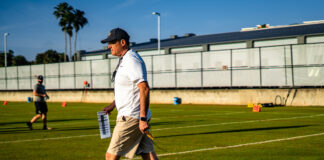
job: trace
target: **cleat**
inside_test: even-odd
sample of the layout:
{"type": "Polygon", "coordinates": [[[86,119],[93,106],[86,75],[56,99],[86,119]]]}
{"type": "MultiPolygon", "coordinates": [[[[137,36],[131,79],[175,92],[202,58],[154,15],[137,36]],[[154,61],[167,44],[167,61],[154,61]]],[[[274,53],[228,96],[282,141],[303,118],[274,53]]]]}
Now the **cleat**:
{"type": "Polygon", "coordinates": [[[51,130],[52,128],[47,127],[43,127],[43,130],[51,130]]]}
{"type": "Polygon", "coordinates": [[[32,123],[28,122],[26,123],[29,129],[32,130],[33,130],[32,125],[32,123]]]}

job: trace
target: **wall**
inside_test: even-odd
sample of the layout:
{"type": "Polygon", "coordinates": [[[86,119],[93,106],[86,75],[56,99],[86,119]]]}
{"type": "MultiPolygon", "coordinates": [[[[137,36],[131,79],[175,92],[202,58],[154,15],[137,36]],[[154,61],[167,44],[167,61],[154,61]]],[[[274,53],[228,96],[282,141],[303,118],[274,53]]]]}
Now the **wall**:
{"type": "MultiPolygon", "coordinates": [[[[275,103],[275,99],[278,94],[282,99],[284,101],[288,95],[289,89],[218,89],[214,90],[154,90],[151,94],[151,103],[172,103],[172,97],[180,97],[183,103],[188,104],[208,104],[231,105],[246,105],[249,103],[275,103]]],[[[324,106],[324,99],[322,98],[324,95],[324,89],[298,89],[297,91],[294,89],[290,91],[290,94],[285,105],[292,106],[324,106]],[[296,94],[294,98],[295,92],[296,94]]],[[[279,97],[276,103],[280,103],[279,97]]]]}
{"type": "MultiPolygon", "coordinates": [[[[275,97],[278,95],[286,98],[289,91],[289,89],[213,89],[215,90],[210,89],[206,90],[151,90],[151,103],[166,104],[173,104],[173,97],[181,97],[184,104],[209,104],[232,105],[246,105],[249,103],[275,103],[275,97]]],[[[286,104],[290,106],[324,106],[324,89],[292,89],[288,98],[286,104]]],[[[49,102],[80,102],[84,91],[47,91],[50,97],[49,102]]],[[[87,92],[86,98],[83,97],[83,102],[108,103],[112,101],[114,96],[113,91],[96,91],[92,90],[87,92]]],[[[0,91],[0,101],[26,101],[28,96],[32,96],[32,91],[0,91]]],[[[277,102],[279,104],[279,98],[277,102]]]]}
{"type": "MultiPolygon", "coordinates": [[[[147,78],[150,86],[155,89],[166,88],[175,88],[184,87],[188,88],[219,87],[287,87],[305,86],[312,87],[324,86],[324,43],[318,44],[304,44],[243,49],[200,52],[184,53],[163,55],[143,56],[146,65],[147,73],[147,78]]],[[[47,89],[57,90],[66,89],[84,89],[83,81],[87,81],[90,85],[90,89],[112,89],[113,87],[111,80],[112,75],[118,63],[118,58],[109,58],[111,59],[47,64],[38,65],[20,66],[0,67],[0,90],[21,90],[32,89],[36,81],[37,75],[44,75],[44,83],[47,89]]]]}

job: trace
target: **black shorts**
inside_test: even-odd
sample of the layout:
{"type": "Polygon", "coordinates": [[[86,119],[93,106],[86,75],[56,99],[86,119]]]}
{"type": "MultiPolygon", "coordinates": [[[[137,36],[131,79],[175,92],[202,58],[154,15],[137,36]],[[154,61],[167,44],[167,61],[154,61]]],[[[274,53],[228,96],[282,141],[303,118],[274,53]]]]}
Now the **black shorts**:
{"type": "Polygon", "coordinates": [[[45,114],[49,111],[48,110],[46,102],[35,102],[36,112],[36,114],[45,114]]]}

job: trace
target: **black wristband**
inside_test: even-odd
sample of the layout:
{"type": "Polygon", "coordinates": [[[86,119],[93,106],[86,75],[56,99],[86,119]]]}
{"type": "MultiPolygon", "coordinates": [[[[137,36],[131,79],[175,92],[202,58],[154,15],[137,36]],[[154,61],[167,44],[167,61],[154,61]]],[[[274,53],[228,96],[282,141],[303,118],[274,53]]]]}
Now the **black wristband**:
{"type": "Polygon", "coordinates": [[[140,120],[143,121],[147,121],[147,118],[145,117],[140,117],[140,120]]]}

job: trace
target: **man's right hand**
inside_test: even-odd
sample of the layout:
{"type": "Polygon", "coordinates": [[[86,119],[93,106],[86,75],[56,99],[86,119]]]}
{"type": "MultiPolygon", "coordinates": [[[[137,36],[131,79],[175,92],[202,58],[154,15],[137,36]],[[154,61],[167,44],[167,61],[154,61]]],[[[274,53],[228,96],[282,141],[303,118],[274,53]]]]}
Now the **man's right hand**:
{"type": "Polygon", "coordinates": [[[110,105],[105,107],[103,110],[104,112],[105,110],[105,114],[109,114],[109,116],[115,107],[115,103],[113,103],[111,104],[110,105]]]}

